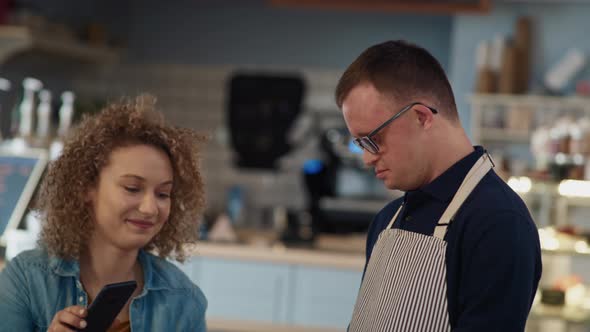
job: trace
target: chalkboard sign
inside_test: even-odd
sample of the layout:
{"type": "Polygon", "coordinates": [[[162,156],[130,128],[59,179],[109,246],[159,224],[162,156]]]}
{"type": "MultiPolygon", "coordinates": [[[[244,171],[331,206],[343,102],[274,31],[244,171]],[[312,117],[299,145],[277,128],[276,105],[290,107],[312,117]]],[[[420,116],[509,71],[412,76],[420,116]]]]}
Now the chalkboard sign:
{"type": "Polygon", "coordinates": [[[16,228],[23,217],[37,185],[47,164],[47,154],[44,150],[28,149],[26,151],[18,152],[5,149],[0,149],[0,245],[6,246],[5,234],[6,230],[16,228]]]}

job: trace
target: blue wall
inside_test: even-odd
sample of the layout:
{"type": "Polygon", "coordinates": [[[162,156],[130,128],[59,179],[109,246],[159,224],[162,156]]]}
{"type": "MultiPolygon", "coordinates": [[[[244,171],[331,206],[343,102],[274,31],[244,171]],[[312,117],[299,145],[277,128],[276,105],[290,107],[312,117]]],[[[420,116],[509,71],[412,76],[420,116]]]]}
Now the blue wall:
{"type": "MultiPolygon", "coordinates": [[[[523,4],[507,3],[495,4],[491,14],[484,16],[459,15],[455,17],[452,32],[450,52],[450,76],[455,93],[461,118],[465,126],[469,129],[470,121],[470,110],[466,100],[467,96],[472,93],[475,82],[475,50],[481,40],[491,40],[497,35],[513,36],[515,23],[518,16],[523,15],[531,16],[533,20],[533,49],[531,53],[532,57],[532,82],[531,87],[538,87],[544,73],[564,56],[569,48],[576,47],[583,51],[590,57],[590,39],[587,34],[590,27],[590,4],[576,4],[556,1],[551,4],[523,4]]],[[[588,77],[588,71],[581,76],[588,77]]]]}
{"type": "Polygon", "coordinates": [[[202,65],[239,64],[344,68],[361,52],[370,45],[389,39],[407,39],[428,48],[448,69],[452,17],[447,15],[415,15],[397,13],[359,12],[270,6],[266,0],[176,0],[172,1],[150,0],[88,0],[84,1],[64,0],[16,0],[17,4],[51,19],[81,29],[89,22],[103,23],[110,32],[112,39],[122,43],[127,51],[128,62],[197,64],[202,65]]]}
{"type": "Polygon", "coordinates": [[[590,25],[590,4],[570,3],[495,3],[490,15],[458,15],[454,16],[382,13],[271,7],[261,1],[203,1],[183,0],[175,1],[174,6],[158,0],[134,0],[130,5],[130,15],[117,24],[128,28],[119,30],[121,38],[128,40],[128,62],[162,63],[297,66],[344,68],[367,46],[389,39],[407,39],[425,47],[439,59],[447,71],[455,92],[462,121],[470,134],[470,110],[465,98],[472,92],[475,79],[475,49],[481,40],[492,39],[499,34],[512,37],[517,16],[528,15],[533,17],[532,86],[537,85],[548,68],[559,60],[570,47],[577,47],[590,54],[590,39],[584,36],[590,25]]]}
{"type": "Polygon", "coordinates": [[[261,1],[203,1],[185,0],[170,2],[151,0],[135,0],[131,6],[131,15],[124,19],[129,22],[129,30],[125,32],[129,51],[130,61],[168,63],[201,64],[238,64],[304,66],[331,68],[344,68],[368,46],[389,39],[408,39],[427,48],[448,68],[452,18],[448,16],[432,16],[366,12],[359,12],[273,7],[261,1]]]}
{"type": "Polygon", "coordinates": [[[498,34],[512,35],[516,18],[520,15],[531,15],[534,23],[533,82],[538,82],[546,70],[560,59],[569,47],[577,47],[590,54],[590,39],[585,36],[590,26],[590,4],[568,2],[536,3],[494,2],[494,10],[488,15],[426,15],[395,13],[359,12],[295,8],[272,7],[261,0],[176,0],[172,2],[156,0],[134,0],[122,3],[115,0],[89,0],[83,4],[66,0],[18,0],[24,4],[33,5],[46,15],[80,25],[84,21],[92,20],[106,23],[114,39],[127,42],[125,62],[172,63],[207,65],[248,65],[297,66],[344,69],[361,51],[373,44],[389,39],[407,39],[427,48],[438,58],[447,71],[455,92],[461,118],[469,133],[470,111],[466,99],[473,89],[475,78],[475,50],[480,40],[490,40],[498,34]]]}

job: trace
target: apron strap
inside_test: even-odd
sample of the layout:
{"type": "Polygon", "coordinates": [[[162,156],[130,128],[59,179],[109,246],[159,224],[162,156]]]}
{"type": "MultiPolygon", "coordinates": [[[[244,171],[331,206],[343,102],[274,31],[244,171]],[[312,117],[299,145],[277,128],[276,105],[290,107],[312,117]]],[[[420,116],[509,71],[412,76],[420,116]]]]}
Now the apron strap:
{"type": "Polygon", "coordinates": [[[436,227],[435,226],[434,236],[443,240],[447,230],[447,229],[459,209],[464,202],[484,176],[492,169],[494,165],[489,155],[486,151],[471,169],[463,181],[461,185],[455,194],[451,202],[441,217],[436,227]]]}
{"type": "MultiPolygon", "coordinates": [[[[459,188],[455,194],[451,202],[441,217],[435,228],[434,236],[440,239],[444,239],[445,234],[448,227],[457,211],[480,181],[494,165],[492,160],[488,153],[484,152],[482,156],[474,165],[467,174],[459,188]]],[[[386,229],[390,229],[404,206],[403,202],[390,221],[386,229]]]]}
{"type": "Polygon", "coordinates": [[[402,203],[393,217],[390,221],[386,229],[390,229],[397,218],[398,215],[402,209],[404,205],[404,203],[402,203]]]}

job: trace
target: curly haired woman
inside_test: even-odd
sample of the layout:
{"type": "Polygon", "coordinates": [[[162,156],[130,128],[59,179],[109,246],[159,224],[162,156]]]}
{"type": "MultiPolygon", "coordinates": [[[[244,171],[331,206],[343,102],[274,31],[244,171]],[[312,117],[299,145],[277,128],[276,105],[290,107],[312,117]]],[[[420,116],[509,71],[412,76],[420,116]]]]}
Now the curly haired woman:
{"type": "Polygon", "coordinates": [[[199,169],[197,144],[203,139],[191,131],[174,127],[166,123],[154,107],[155,99],[144,95],[132,100],[125,100],[108,106],[95,116],[85,118],[66,142],[61,157],[51,164],[41,186],[37,206],[43,225],[38,249],[21,253],[10,262],[0,276],[0,324],[12,331],[72,331],[86,327],[87,307],[105,284],[133,280],[139,285],[108,331],[205,331],[206,300],[200,289],[166,258],[182,261],[185,256],[183,245],[196,241],[198,234],[196,221],[204,205],[203,183],[199,169]]]}

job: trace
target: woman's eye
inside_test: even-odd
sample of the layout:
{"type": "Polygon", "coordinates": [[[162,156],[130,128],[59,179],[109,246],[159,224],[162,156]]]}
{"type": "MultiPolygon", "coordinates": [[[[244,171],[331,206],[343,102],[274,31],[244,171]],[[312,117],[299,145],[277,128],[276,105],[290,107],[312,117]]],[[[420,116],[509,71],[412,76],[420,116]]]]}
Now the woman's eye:
{"type": "Polygon", "coordinates": [[[139,192],[139,188],[135,187],[125,186],[125,190],[131,193],[135,193],[139,192]]]}
{"type": "Polygon", "coordinates": [[[170,194],[168,193],[159,193],[158,196],[163,199],[165,199],[170,198],[170,194]]]}

